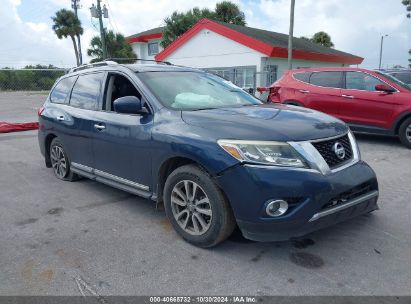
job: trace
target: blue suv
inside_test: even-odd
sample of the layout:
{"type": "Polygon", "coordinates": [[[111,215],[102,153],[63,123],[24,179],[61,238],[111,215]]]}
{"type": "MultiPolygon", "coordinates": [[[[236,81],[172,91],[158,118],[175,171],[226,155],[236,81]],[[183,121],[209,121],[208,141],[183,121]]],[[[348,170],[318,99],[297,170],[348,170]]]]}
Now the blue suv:
{"type": "Polygon", "coordinates": [[[167,216],[178,234],[188,242],[201,247],[211,247],[225,240],[238,225],[245,238],[260,241],[287,240],[377,209],[378,185],[374,171],[362,160],[354,136],[343,122],[327,115],[308,109],[284,105],[267,105],[222,78],[200,70],[161,64],[117,64],[112,61],[74,68],[56,82],[39,114],[39,144],[47,167],[51,167],[56,177],[62,180],[73,181],[81,177],[89,178],[157,202],[163,202],[167,216]]]}

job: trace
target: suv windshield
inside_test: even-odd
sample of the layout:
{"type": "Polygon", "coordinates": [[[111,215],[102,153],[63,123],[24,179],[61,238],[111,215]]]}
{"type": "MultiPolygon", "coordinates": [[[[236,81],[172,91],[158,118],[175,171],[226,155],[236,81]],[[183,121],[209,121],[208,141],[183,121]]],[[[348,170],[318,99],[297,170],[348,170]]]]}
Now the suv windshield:
{"type": "Polygon", "coordinates": [[[262,104],[262,102],[244,91],[230,82],[212,74],[197,72],[177,71],[163,72],[148,72],[138,73],[139,78],[142,80],[164,106],[178,110],[197,110],[228,107],[236,107],[250,105],[262,104]]]}
{"type": "Polygon", "coordinates": [[[376,73],[382,76],[392,82],[393,82],[399,86],[407,90],[411,90],[411,86],[406,84],[393,76],[379,71],[376,71],[376,73]]]}

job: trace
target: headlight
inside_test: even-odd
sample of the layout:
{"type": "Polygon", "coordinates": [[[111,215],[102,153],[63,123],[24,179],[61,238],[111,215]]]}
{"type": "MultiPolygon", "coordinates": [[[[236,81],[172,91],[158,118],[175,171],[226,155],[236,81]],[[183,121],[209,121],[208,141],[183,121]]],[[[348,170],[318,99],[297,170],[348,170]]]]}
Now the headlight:
{"type": "Polygon", "coordinates": [[[267,165],[294,167],[307,167],[301,156],[287,143],[283,142],[261,141],[226,140],[218,140],[218,144],[229,154],[240,161],[244,162],[267,165]]]}

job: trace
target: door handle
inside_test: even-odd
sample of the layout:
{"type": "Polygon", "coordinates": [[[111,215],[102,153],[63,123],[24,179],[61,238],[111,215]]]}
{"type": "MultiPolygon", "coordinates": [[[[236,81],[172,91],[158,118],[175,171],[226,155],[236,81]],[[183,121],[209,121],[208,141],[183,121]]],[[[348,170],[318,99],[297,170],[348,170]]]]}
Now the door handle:
{"type": "Polygon", "coordinates": [[[345,94],[341,95],[343,98],[352,99],[354,99],[354,96],[350,95],[346,95],[345,94]]]}
{"type": "Polygon", "coordinates": [[[105,125],[101,124],[94,124],[94,128],[99,131],[101,131],[105,129],[106,128],[105,125]]]}
{"type": "Polygon", "coordinates": [[[299,92],[304,93],[310,93],[310,91],[301,89],[300,91],[299,89],[299,92]]]}
{"type": "Polygon", "coordinates": [[[58,116],[55,118],[59,121],[64,121],[65,119],[66,118],[62,115],[58,116]]]}

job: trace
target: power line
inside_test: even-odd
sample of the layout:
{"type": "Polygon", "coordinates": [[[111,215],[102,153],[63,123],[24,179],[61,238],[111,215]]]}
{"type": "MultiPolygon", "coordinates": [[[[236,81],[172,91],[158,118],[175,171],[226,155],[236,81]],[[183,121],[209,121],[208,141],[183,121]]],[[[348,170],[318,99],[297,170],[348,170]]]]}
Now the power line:
{"type": "Polygon", "coordinates": [[[119,32],[117,25],[115,21],[115,16],[114,18],[113,10],[111,8],[110,4],[108,0],[106,0],[108,8],[110,12],[110,15],[113,17],[109,18],[109,19],[110,25],[111,23],[111,21],[110,20],[113,19],[114,27],[115,25],[116,32],[119,32]]]}

